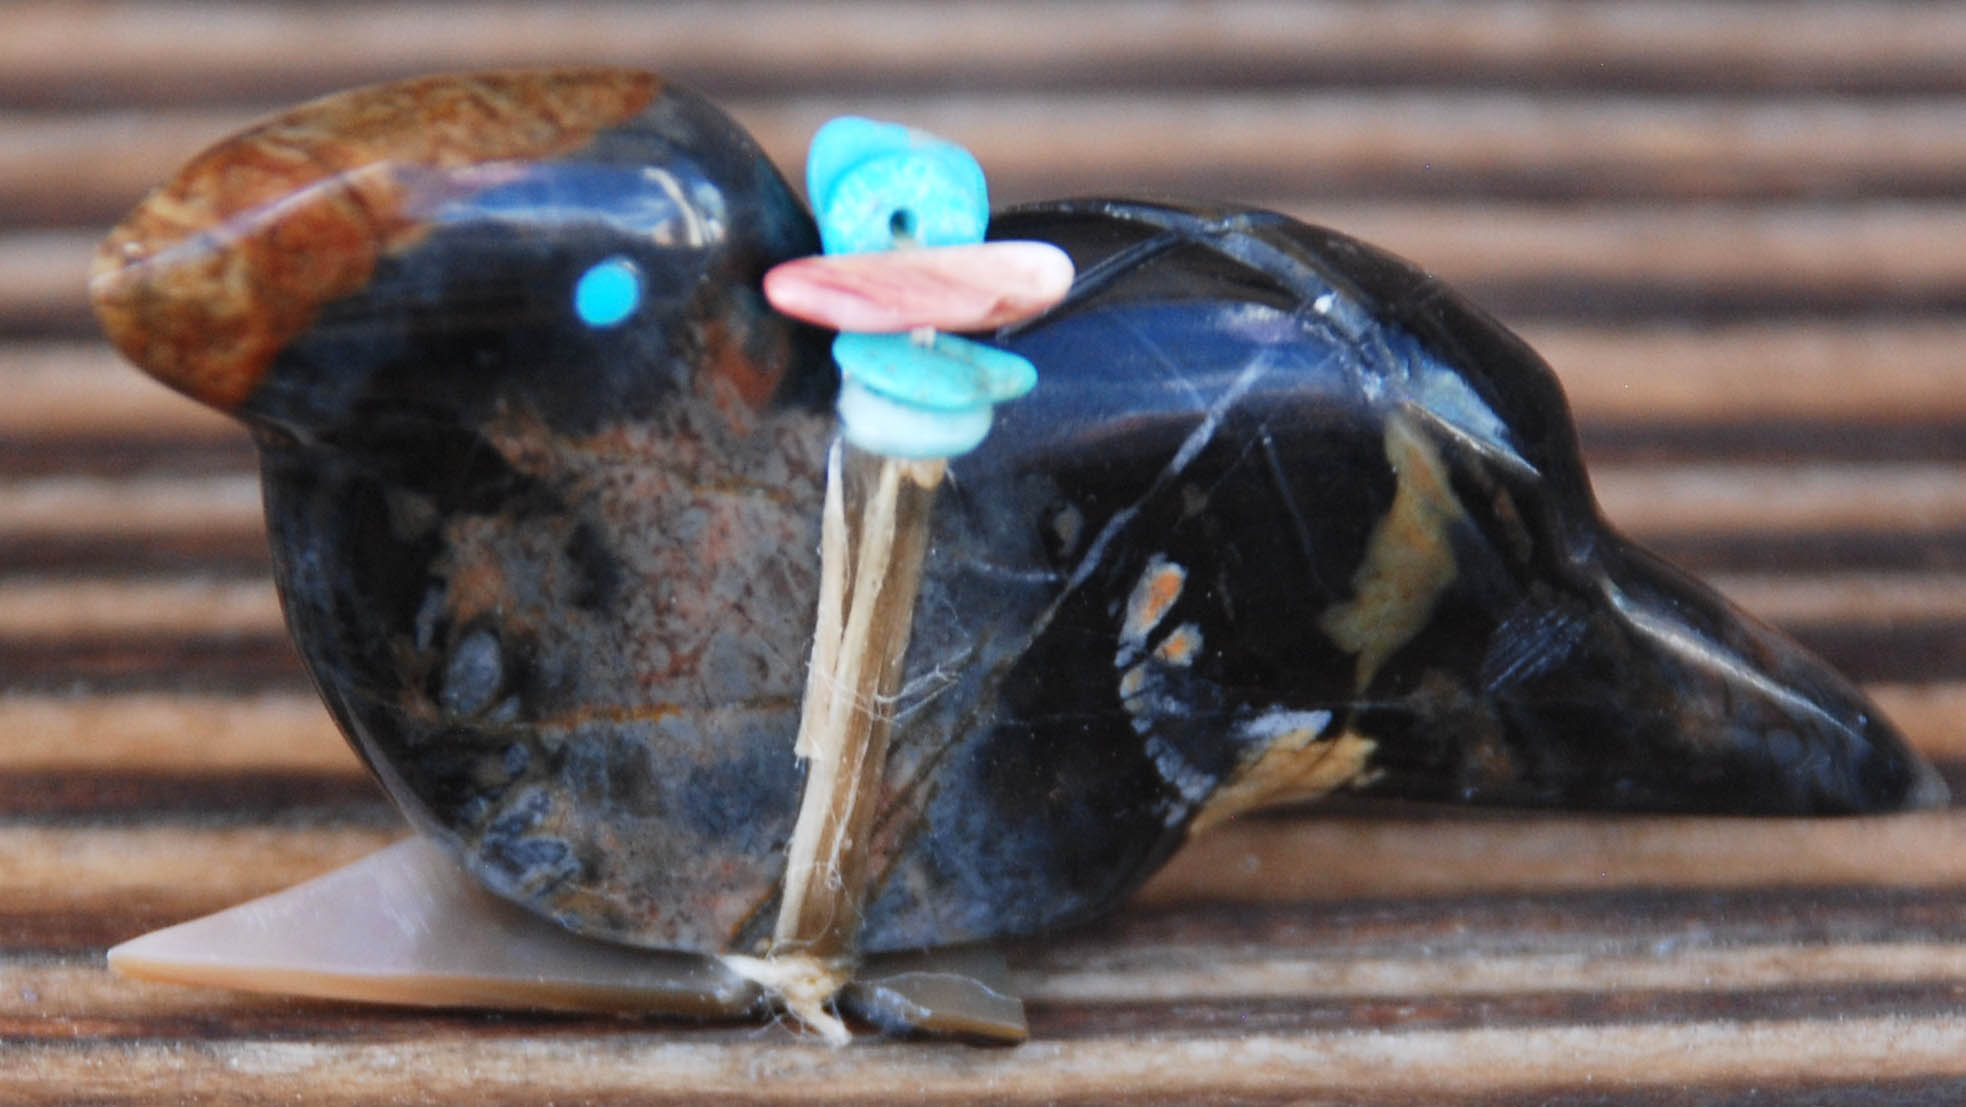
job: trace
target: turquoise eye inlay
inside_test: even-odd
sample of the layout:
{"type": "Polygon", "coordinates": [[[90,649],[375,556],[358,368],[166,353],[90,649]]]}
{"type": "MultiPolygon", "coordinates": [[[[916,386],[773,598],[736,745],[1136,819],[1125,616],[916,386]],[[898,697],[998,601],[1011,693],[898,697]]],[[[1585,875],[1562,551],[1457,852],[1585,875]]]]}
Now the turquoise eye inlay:
{"type": "Polygon", "coordinates": [[[616,255],[598,262],[583,273],[577,282],[574,291],[574,309],[584,323],[596,328],[605,328],[619,324],[635,311],[642,299],[642,276],[638,267],[630,258],[616,255]]]}

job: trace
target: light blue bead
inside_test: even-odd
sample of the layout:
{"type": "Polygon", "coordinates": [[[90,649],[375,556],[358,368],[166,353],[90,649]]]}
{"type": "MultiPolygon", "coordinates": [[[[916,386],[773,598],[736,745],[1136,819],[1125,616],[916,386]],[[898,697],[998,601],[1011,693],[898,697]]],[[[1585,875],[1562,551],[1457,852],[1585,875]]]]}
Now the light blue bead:
{"type": "Polygon", "coordinates": [[[1036,384],[1036,370],[1028,360],[1016,354],[947,334],[935,333],[927,346],[908,335],[843,332],[835,337],[833,352],[845,375],[894,400],[930,410],[954,411],[1020,398],[1036,384]]]}
{"type": "Polygon", "coordinates": [[[843,332],[834,338],[833,353],[848,387],[840,403],[844,434],[855,446],[889,455],[914,458],[953,456],[972,448],[989,428],[991,405],[1024,396],[1037,384],[1035,366],[1019,355],[946,334],[935,333],[927,346],[908,335],[843,332]]]}
{"type": "MultiPolygon", "coordinates": [[[[817,215],[825,253],[871,252],[906,245],[932,247],[981,243],[989,218],[987,189],[980,164],[962,147],[905,126],[843,116],[826,123],[814,137],[807,165],[808,193],[817,215]]],[[[993,404],[1023,396],[1036,385],[1036,368],[1021,356],[949,335],[932,333],[925,342],[908,335],[841,332],[832,347],[843,377],[838,403],[844,438],[858,448],[887,456],[917,459],[954,457],[973,449],[989,433],[993,404]]]]}
{"type": "Polygon", "coordinates": [[[975,448],[988,435],[993,419],[993,410],[987,405],[959,412],[931,412],[895,402],[857,384],[851,377],[843,380],[837,403],[844,438],[859,449],[884,456],[915,460],[957,457],[975,448]]]}
{"type": "Polygon", "coordinates": [[[626,257],[614,256],[597,263],[584,272],[578,280],[574,290],[574,307],[577,315],[588,325],[597,328],[612,327],[627,319],[640,304],[642,296],[642,276],[636,264],[626,257]]]}
{"type": "Polygon", "coordinates": [[[815,135],[807,163],[808,192],[819,220],[823,249],[830,254],[864,252],[891,248],[904,238],[916,245],[943,246],[981,242],[989,217],[987,187],[981,165],[961,146],[904,126],[849,116],[828,121],[815,135]]]}

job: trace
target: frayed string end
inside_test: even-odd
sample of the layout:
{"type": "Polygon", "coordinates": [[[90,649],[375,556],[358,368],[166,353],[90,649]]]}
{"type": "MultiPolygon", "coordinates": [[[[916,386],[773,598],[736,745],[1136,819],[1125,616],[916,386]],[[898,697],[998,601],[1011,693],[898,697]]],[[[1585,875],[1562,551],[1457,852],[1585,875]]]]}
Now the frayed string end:
{"type": "Polygon", "coordinates": [[[834,1010],[833,1001],[852,979],[852,960],[823,958],[790,952],[763,958],[732,954],[720,956],[719,961],[736,974],[759,985],[778,1005],[832,1046],[841,1047],[851,1043],[852,1034],[834,1010]]]}

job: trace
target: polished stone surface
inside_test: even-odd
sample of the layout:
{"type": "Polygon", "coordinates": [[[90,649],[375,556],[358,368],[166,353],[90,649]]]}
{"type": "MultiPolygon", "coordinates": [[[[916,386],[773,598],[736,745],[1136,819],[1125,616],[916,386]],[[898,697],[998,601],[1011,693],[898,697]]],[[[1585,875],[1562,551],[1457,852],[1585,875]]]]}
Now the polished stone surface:
{"type": "MultiPolygon", "coordinates": [[[[1597,809],[1827,814],[1927,805],[1943,790],[1870,704],[1822,664],[1620,538],[1598,519],[1556,378],[1515,336],[1413,267],[1344,236],[1262,212],[1082,200],[1000,212],[991,235],[1056,243],[1080,273],[1068,301],[1035,322],[980,337],[1031,359],[1040,382],[952,472],[937,505],[873,852],[865,948],[882,951],[1041,931],[1112,909],[1191,833],[1245,810],[1348,790],[1433,799],[1597,809]]],[[[755,147],[700,99],[622,78],[647,99],[612,97],[576,142],[538,156],[450,157],[390,168],[391,226],[359,284],[282,279],[281,287],[331,289],[260,363],[230,355],[213,378],[173,340],[173,382],[253,425],[262,450],[270,527],[291,629],[326,699],[399,805],[491,888],[583,933],[659,948],[750,951],[769,931],[802,774],[791,750],[817,587],[818,516],[834,376],[820,335],[766,310],[757,284],[770,264],[817,250],[809,220],[755,147]],[[576,292],[585,273],[626,259],[636,306],[583,315],[576,292]]],[[[213,291],[159,278],[111,328],[134,358],[213,291]]],[[[254,255],[257,267],[310,264],[308,204],[295,203],[287,254],[254,255]]],[[[331,173],[330,196],[374,192],[367,162],[331,173]]],[[[188,265],[229,245],[194,235],[188,265]]]]}

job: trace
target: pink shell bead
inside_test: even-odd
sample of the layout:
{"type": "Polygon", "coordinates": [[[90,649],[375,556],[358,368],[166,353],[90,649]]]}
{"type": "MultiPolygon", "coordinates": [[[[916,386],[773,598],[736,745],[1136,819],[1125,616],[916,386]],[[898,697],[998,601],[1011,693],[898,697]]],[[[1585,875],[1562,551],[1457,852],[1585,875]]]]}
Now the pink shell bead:
{"type": "Polygon", "coordinates": [[[803,257],[774,266],[764,277],[764,290],[771,303],[784,314],[837,330],[873,333],[905,332],[924,327],[959,332],[992,329],[1034,317],[1060,301],[1069,290],[1075,269],[1063,251],[1045,242],[1009,241],[970,245],[803,257]]]}

